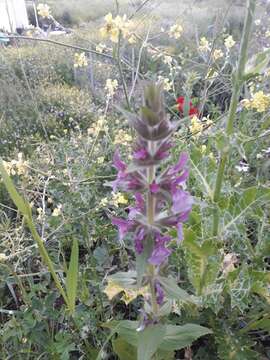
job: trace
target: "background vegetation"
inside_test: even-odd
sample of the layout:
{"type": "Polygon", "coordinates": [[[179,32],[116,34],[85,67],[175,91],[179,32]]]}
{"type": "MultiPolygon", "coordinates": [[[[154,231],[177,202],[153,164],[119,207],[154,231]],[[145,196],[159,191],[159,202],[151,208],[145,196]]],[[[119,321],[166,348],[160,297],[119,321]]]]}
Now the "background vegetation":
{"type": "MultiPolygon", "coordinates": [[[[11,175],[17,189],[31,205],[36,226],[62,281],[68,268],[73,240],[77,239],[79,246],[79,281],[76,309],[72,317],[65,311],[63,298],[59,294],[30,233],[1,181],[0,183],[0,351],[3,359],[97,359],[134,359],[130,345],[110,341],[108,330],[101,325],[110,320],[135,320],[142,303],[142,296],[124,302],[125,289],[114,297],[108,296],[107,281],[109,275],[136,267],[132,241],[127,240],[122,247],[109,218],[113,215],[123,215],[132,200],[126,193],[112,193],[106,183],[116,177],[111,160],[117,146],[126,159],[131,154],[132,131],[116,106],[126,107],[125,95],[116,55],[116,45],[107,39],[102,39],[99,30],[104,24],[104,15],[111,11],[116,14],[116,1],[74,1],[50,0],[51,12],[59,22],[72,29],[71,34],[52,39],[64,44],[95,51],[100,43],[107,45],[103,54],[86,53],[87,66],[74,67],[75,54],[84,50],[30,40],[12,40],[10,46],[0,48],[0,156],[9,163],[11,175]],[[108,97],[106,79],[117,79],[118,85],[112,97],[108,97]],[[121,355],[128,345],[130,355],[121,355]]],[[[179,247],[175,242],[168,268],[184,289],[201,300],[198,306],[175,301],[169,323],[179,325],[188,321],[210,327],[214,333],[198,340],[192,346],[170,354],[166,359],[253,360],[270,358],[269,331],[270,327],[269,308],[269,253],[269,142],[270,108],[246,107],[239,101],[234,135],[230,144],[225,144],[223,134],[233,85],[232,72],[236,65],[245,10],[245,1],[224,2],[211,0],[183,1],[150,1],[139,11],[142,1],[124,1],[119,1],[120,14],[134,15],[137,40],[135,44],[123,43],[120,52],[128,92],[136,85],[129,102],[136,112],[141,104],[141,80],[147,79],[167,81],[172,85],[165,92],[167,110],[174,117],[180,117],[175,106],[178,95],[191,98],[195,105],[202,108],[201,120],[197,125],[186,118],[175,135],[172,160],[177,160],[181,151],[186,150],[190,153],[190,177],[188,188],[196,200],[189,221],[185,226],[186,238],[179,247]],[[213,191],[220,154],[225,146],[230,146],[231,154],[226,171],[224,185],[218,207],[221,214],[221,228],[217,238],[212,238],[213,191]],[[169,36],[169,28],[179,22],[184,29],[179,40],[169,36]],[[207,38],[212,49],[206,57],[199,49],[202,36],[207,38]],[[228,52],[223,42],[231,34],[236,43],[228,52]],[[214,62],[212,56],[215,49],[221,49],[223,55],[214,62]],[[141,75],[135,84],[137,63],[141,75]],[[141,45],[148,35],[147,45],[141,45]]],[[[269,48],[269,4],[259,2],[249,52],[249,68],[253,69],[259,52],[269,48]]],[[[267,57],[258,71],[251,74],[241,93],[241,99],[252,99],[252,95],[260,91],[269,94],[269,62],[267,57]]]]}

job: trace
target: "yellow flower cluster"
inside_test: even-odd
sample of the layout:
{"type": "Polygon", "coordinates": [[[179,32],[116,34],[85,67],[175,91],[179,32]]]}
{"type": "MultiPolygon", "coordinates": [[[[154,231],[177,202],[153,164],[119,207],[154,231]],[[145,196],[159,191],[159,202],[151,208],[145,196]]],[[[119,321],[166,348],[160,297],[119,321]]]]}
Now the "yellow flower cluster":
{"type": "Polygon", "coordinates": [[[100,29],[100,33],[103,39],[104,38],[109,38],[112,42],[117,43],[119,38],[120,33],[120,31],[124,38],[126,38],[131,37],[130,30],[131,25],[131,21],[127,19],[127,16],[125,15],[122,17],[118,15],[114,19],[111,13],[110,13],[105,16],[105,26],[100,29]]]}
{"type": "Polygon", "coordinates": [[[200,136],[203,129],[203,125],[197,116],[196,115],[192,117],[191,122],[191,126],[189,128],[190,131],[194,137],[198,137],[200,136]]]}
{"type": "Polygon", "coordinates": [[[224,43],[227,50],[230,50],[235,44],[236,43],[231,35],[226,38],[224,43]]]}
{"type": "Polygon", "coordinates": [[[133,140],[132,136],[125,132],[124,130],[120,129],[116,135],[115,134],[114,143],[115,145],[119,145],[121,144],[125,146],[129,145],[132,141],[133,140]]]}
{"type": "Polygon", "coordinates": [[[102,131],[107,132],[108,130],[108,126],[106,124],[106,120],[105,116],[100,116],[98,120],[94,123],[92,127],[91,127],[87,130],[88,134],[88,135],[92,135],[96,136],[98,133],[102,131]]]}
{"type": "Polygon", "coordinates": [[[176,25],[171,26],[169,30],[169,35],[171,38],[178,39],[181,37],[183,31],[183,27],[179,24],[174,24],[176,25]]]}
{"type": "Polygon", "coordinates": [[[213,54],[213,58],[215,61],[223,57],[224,55],[223,51],[221,49],[217,49],[215,50],[214,50],[213,54]]]}
{"type": "Polygon", "coordinates": [[[41,221],[42,220],[43,220],[45,215],[45,211],[40,207],[36,209],[38,210],[37,211],[38,215],[37,220],[41,221]]]}
{"type": "Polygon", "coordinates": [[[108,97],[113,97],[114,94],[118,87],[118,81],[116,79],[112,80],[113,79],[107,79],[106,82],[105,91],[106,89],[108,97]]]}
{"type": "Polygon", "coordinates": [[[57,217],[61,215],[62,211],[62,205],[60,204],[55,208],[54,209],[52,213],[52,216],[55,217],[57,217]]]}
{"type": "Polygon", "coordinates": [[[79,55],[79,53],[75,53],[74,58],[74,68],[85,67],[88,65],[87,57],[86,56],[84,52],[80,53],[79,55]]]}
{"type": "Polygon", "coordinates": [[[121,285],[114,281],[110,280],[109,279],[108,284],[104,290],[105,293],[108,297],[110,301],[114,296],[115,296],[123,291],[123,295],[121,299],[124,301],[126,305],[128,304],[140,295],[146,295],[148,292],[148,287],[144,287],[139,289],[134,288],[134,289],[129,288],[125,288],[121,285]]]}
{"type": "Polygon", "coordinates": [[[169,78],[165,78],[161,76],[158,77],[158,82],[162,84],[165,91],[170,91],[172,89],[173,85],[169,78]]]}
{"type": "Polygon", "coordinates": [[[27,175],[28,169],[28,162],[23,160],[23,155],[24,154],[20,153],[18,155],[18,160],[12,160],[9,162],[3,161],[5,169],[9,175],[27,175]]]}
{"type": "Polygon", "coordinates": [[[117,207],[120,205],[124,205],[128,204],[128,200],[122,193],[118,192],[119,193],[112,193],[112,204],[117,207]]]}
{"type": "Polygon", "coordinates": [[[50,17],[50,9],[49,5],[41,3],[37,6],[37,9],[38,15],[44,18],[46,18],[50,17]]]}
{"type": "Polygon", "coordinates": [[[254,109],[258,112],[260,113],[264,112],[270,108],[270,95],[266,95],[262,92],[264,91],[258,91],[257,93],[253,94],[251,100],[245,99],[242,101],[242,105],[247,109],[254,109]]]}
{"type": "Polygon", "coordinates": [[[198,50],[201,52],[205,52],[210,51],[210,44],[208,40],[204,37],[203,36],[200,40],[198,50]]]}

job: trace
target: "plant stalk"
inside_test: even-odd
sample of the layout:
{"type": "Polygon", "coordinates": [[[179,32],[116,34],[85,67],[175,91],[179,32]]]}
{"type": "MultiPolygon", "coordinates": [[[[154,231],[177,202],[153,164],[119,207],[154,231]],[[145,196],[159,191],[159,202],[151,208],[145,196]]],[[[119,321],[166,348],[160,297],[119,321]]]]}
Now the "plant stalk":
{"type": "MultiPolygon", "coordinates": [[[[155,268],[152,264],[149,267],[149,275],[150,279],[149,283],[151,295],[151,299],[153,314],[156,315],[158,314],[158,306],[156,297],[155,282],[155,268]]],[[[154,224],[155,214],[155,199],[149,188],[147,195],[147,221],[150,228],[154,224]]],[[[155,166],[149,166],[147,170],[147,180],[149,185],[154,181],[155,177],[155,166]]],[[[149,145],[150,151],[155,149],[151,149],[151,147],[154,147],[154,143],[150,142],[149,145]]]]}
{"type": "Polygon", "coordinates": [[[247,9],[241,43],[240,50],[239,59],[238,63],[237,68],[234,74],[233,85],[234,85],[230,104],[228,117],[226,127],[226,132],[227,142],[228,146],[226,146],[222,153],[219,165],[215,184],[213,200],[216,205],[213,214],[213,235],[214,237],[218,236],[219,228],[220,216],[218,206],[219,201],[223,182],[226,165],[229,158],[230,152],[229,147],[231,138],[234,132],[234,122],[236,117],[237,109],[238,104],[241,91],[244,80],[245,69],[248,55],[248,48],[252,27],[256,4],[256,0],[247,0],[247,9]]]}

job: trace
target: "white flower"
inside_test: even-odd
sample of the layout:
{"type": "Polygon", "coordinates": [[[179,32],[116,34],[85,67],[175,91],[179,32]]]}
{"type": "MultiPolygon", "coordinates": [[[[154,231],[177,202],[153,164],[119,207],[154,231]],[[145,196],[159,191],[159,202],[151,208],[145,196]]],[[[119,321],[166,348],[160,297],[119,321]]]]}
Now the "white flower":
{"type": "Polygon", "coordinates": [[[232,36],[231,35],[226,38],[224,43],[226,48],[227,48],[227,50],[231,49],[235,44],[235,42],[232,36]]]}
{"type": "Polygon", "coordinates": [[[240,161],[239,165],[237,165],[235,166],[236,170],[237,170],[241,173],[247,173],[249,170],[249,165],[246,163],[242,161],[240,161]]]}
{"type": "Polygon", "coordinates": [[[100,53],[103,53],[104,49],[105,51],[106,45],[105,44],[99,43],[96,47],[96,51],[100,53]]]}
{"type": "Polygon", "coordinates": [[[168,65],[171,65],[172,64],[173,58],[170,56],[166,56],[168,55],[164,56],[164,63],[168,65]]]}

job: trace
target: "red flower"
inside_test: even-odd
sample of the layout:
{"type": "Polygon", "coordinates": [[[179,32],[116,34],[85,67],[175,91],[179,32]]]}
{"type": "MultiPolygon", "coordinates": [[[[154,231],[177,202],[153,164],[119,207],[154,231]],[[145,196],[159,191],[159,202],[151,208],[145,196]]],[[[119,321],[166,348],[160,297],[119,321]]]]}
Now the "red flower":
{"type": "MultiPolygon", "coordinates": [[[[184,112],[184,108],[186,104],[185,103],[185,98],[184,96],[180,96],[177,100],[178,108],[179,111],[182,115],[184,112]]],[[[194,115],[198,116],[199,114],[199,112],[197,108],[193,106],[192,102],[190,100],[189,105],[189,107],[188,112],[189,116],[194,116],[194,115]]]]}

